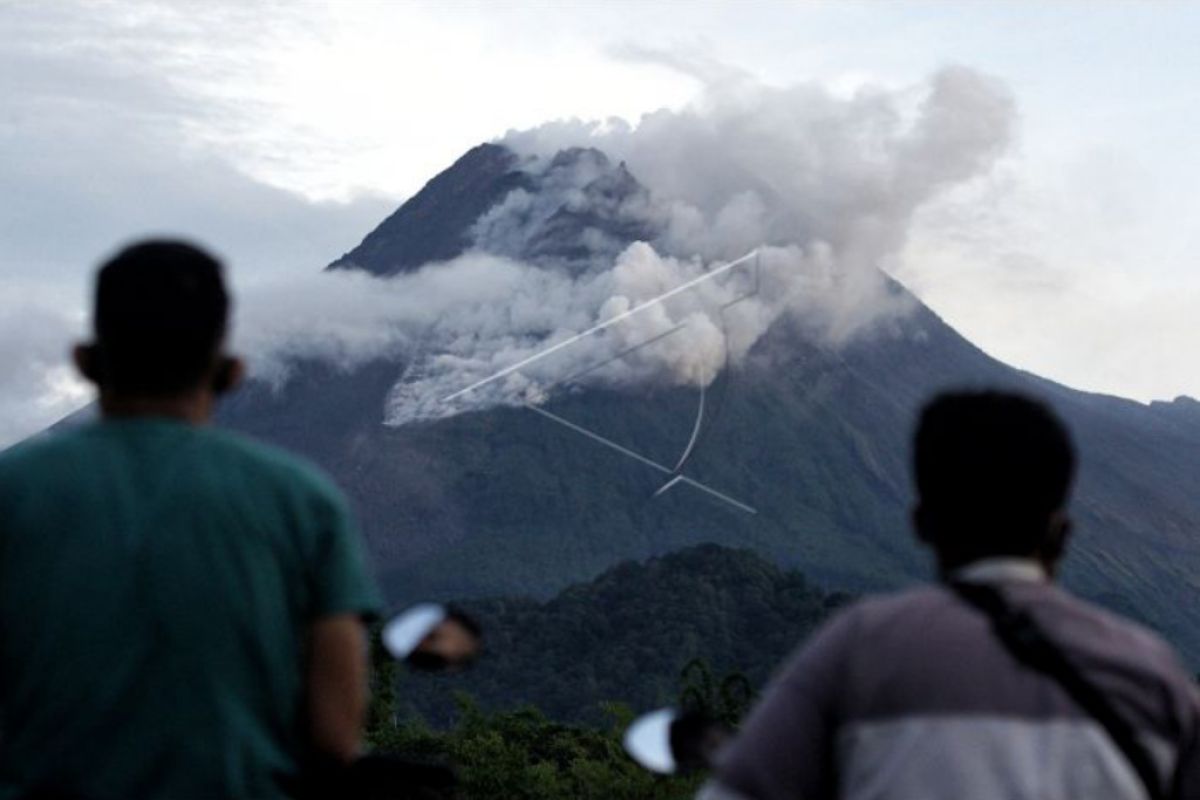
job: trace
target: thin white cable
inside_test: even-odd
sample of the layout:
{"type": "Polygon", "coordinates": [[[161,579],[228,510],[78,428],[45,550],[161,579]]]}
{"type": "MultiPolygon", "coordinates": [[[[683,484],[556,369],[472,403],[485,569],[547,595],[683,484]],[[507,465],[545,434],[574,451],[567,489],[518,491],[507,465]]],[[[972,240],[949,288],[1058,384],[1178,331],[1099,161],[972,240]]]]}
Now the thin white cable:
{"type": "MultiPolygon", "coordinates": [[[[673,476],[673,470],[632,450],[533,404],[525,403],[524,407],[622,454],[663,473],[673,476]]],[[[655,493],[656,497],[678,483],[686,483],[739,509],[751,514],[758,514],[756,509],[684,475],[674,475],[672,479],[655,493]]]]}
{"type": "Polygon", "coordinates": [[[656,297],[644,302],[601,323],[520,361],[443,398],[443,402],[449,402],[476,390],[577,342],[589,336],[604,330],[644,310],[692,288],[730,270],[756,256],[758,251],[754,250],[735,260],[684,283],[656,297]]]}

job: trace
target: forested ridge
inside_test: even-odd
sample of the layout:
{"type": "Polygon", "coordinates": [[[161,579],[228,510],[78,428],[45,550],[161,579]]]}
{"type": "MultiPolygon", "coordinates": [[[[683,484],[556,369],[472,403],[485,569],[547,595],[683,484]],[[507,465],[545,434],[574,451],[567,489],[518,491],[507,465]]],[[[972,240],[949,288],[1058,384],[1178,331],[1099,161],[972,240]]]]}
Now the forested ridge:
{"type": "Polygon", "coordinates": [[[462,605],[484,625],[487,652],[470,671],[457,674],[425,675],[393,665],[376,642],[376,682],[369,736],[374,748],[420,761],[454,765],[460,783],[454,792],[428,791],[426,798],[617,798],[663,800],[692,797],[705,776],[662,777],[643,770],[621,750],[621,734],[637,713],[668,705],[700,711],[733,724],[744,714],[759,688],[792,649],[849,596],[812,587],[798,570],[782,570],[749,551],[706,544],[640,563],[627,562],[544,603],[512,598],[477,600],[462,605]]]}
{"type": "Polygon", "coordinates": [[[748,550],[704,544],[643,562],[626,562],[543,603],[526,597],[464,601],[461,607],[479,620],[485,631],[485,653],[470,671],[432,676],[394,665],[377,643],[375,693],[369,737],[376,748],[422,761],[454,765],[460,783],[455,792],[425,795],[431,798],[626,798],[630,800],[672,800],[692,797],[705,776],[661,777],[641,769],[621,749],[621,732],[637,714],[664,706],[691,708],[736,725],[776,668],[832,613],[853,598],[845,593],[825,591],[809,582],[800,570],[781,569],[748,550]]]}
{"type": "Polygon", "coordinates": [[[781,569],[749,551],[703,545],[639,563],[626,561],[587,583],[570,588],[547,602],[509,598],[468,601],[463,605],[485,628],[486,652],[472,670],[458,675],[428,676],[405,672],[398,687],[398,708],[402,716],[418,716],[440,726],[455,718],[454,692],[464,692],[486,710],[533,706],[555,721],[603,724],[606,704],[619,703],[638,710],[676,702],[681,690],[682,672],[692,661],[701,660],[718,682],[729,674],[742,674],[756,690],[794,647],[848,596],[825,592],[809,583],[800,571],[781,569]]]}

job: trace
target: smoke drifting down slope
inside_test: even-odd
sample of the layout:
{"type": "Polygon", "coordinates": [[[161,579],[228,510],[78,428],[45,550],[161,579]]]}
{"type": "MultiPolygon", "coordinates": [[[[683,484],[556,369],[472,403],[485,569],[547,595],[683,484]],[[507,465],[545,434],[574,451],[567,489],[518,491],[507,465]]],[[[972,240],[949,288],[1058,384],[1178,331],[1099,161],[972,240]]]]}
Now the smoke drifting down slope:
{"type": "Polygon", "coordinates": [[[738,363],[775,321],[785,314],[801,315],[808,329],[836,344],[905,309],[886,288],[885,268],[903,246],[915,210],[941,190],[985,173],[1010,142],[1015,115],[1011,97],[1002,85],[963,67],[937,72],[925,85],[898,92],[866,86],[847,99],[813,84],[774,89],[744,82],[713,84],[690,108],[648,114],[634,127],[618,120],[601,123],[561,122],[507,135],[499,144],[511,152],[510,190],[465,231],[465,253],[381,280],[345,269],[287,287],[248,295],[239,344],[254,357],[260,374],[282,382],[292,356],[323,357],[348,365],[386,353],[402,357],[409,367],[392,395],[386,421],[398,425],[492,405],[542,401],[561,379],[596,366],[579,383],[707,385],[726,363],[738,363]],[[756,248],[760,257],[475,391],[446,403],[455,392],[756,248]],[[654,342],[614,361],[610,359],[648,341],[654,342]]]}

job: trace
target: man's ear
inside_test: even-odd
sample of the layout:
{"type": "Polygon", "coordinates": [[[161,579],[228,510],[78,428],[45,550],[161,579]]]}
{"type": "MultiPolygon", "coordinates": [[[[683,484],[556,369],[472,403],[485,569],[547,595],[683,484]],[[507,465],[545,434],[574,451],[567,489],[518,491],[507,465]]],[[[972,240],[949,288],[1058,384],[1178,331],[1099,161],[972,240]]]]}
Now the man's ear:
{"type": "Polygon", "coordinates": [[[1072,531],[1072,523],[1065,511],[1060,510],[1053,513],[1050,518],[1047,529],[1047,534],[1039,554],[1043,563],[1052,574],[1055,566],[1065,553],[1072,531]]]}
{"type": "Polygon", "coordinates": [[[933,544],[928,517],[928,513],[922,504],[918,503],[912,508],[911,515],[911,520],[916,538],[923,544],[932,546],[933,544]]]}
{"type": "Polygon", "coordinates": [[[212,379],[211,386],[214,394],[221,395],[233,390],[243,381],[246,372],[245,363],[241,358],[222,356],[219,361],[212,379]]]}
{"type": "Polygon", "coordinates": [[[93,344],[80,343],[75,345],[72,351],[73,362],[81,375],[89,381],[97,385],[101,384],[101,371],[99,362],[100,358],[97,345],[93,344]]]}

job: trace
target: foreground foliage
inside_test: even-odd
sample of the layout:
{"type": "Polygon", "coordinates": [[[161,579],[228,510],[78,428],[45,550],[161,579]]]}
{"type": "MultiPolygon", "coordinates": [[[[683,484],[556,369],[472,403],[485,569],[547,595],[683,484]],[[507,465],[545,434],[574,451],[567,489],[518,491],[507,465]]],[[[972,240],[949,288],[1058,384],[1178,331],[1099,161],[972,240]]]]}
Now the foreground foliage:
{"type": "Polygon", "coordinates": [[[459,700],[459,722],[447,731],[435,731],[419,720],[411,719],[372,731],[373,744],[380,750],[401,754],[412,759],[453,764],[460,782],[453,792],[417,795],[428,798],[542,800],[577,798],[584,800],[672,800],[693,797],[703,777],[660,777],[641,769],[622,750],[619,736],[633,715],[625,708],[610,706],[610,724],[603,728],[588,728],[555,723],[533,708],[493,713],[485,712],[464,696],[459,700]]]}
{"type": "Polygon", "coordinates": [[[454,793],[431,791],[415,797],[475,799],[606,798],[616,800],[669,800],[692,797],[705,776],[659,777],[640,768],[622,749],[620,736],[638,711],[668,705],[687,708],[735,726],[754,699],[754,693],[791,649],[847,597],[812,588],[800,572],[781,570],[751,553],[714,546],[701,546],[639,564],[627,563],[546,603],[507,599],[473,602],[467,608],[483,622],[488,653],[472,670],[458,675],[424,676],[395,666],[376,639],[374,690],[368,736],[373,748],[421,762],[453,765],[460,781],[454,793]]]}

